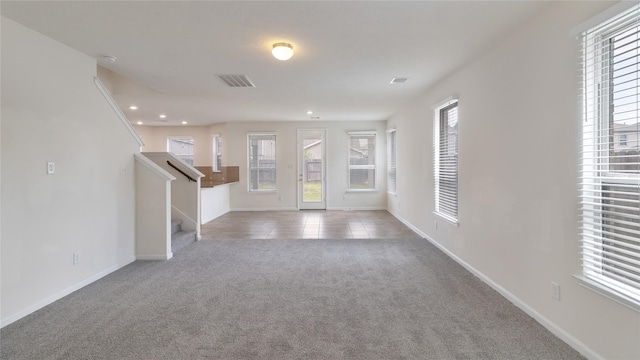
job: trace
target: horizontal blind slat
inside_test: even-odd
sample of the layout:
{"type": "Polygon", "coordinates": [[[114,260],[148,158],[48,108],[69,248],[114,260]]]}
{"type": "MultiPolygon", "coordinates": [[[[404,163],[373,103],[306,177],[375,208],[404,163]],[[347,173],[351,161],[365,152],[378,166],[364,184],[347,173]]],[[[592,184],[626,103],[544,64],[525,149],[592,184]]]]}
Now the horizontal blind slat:
{"type": "Polygon", "coordinates": [[[580,139],[580,157],[581,167],[578,179],[580,195],[580,221],[583,274],[617,291],[635,294],[640,302],[640,78],[640,6],[636,6],[583,33],[580,38],[580,57],[578,61],[582,70],[580,77],[582,124],[580,139]]]}

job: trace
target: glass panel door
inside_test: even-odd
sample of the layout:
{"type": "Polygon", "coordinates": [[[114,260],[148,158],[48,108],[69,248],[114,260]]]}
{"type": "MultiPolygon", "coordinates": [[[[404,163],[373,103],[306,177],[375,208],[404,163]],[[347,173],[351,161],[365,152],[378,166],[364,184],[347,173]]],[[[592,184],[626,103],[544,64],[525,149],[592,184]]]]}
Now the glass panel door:
{"type": "Polygon", "coordinates": [[[298,130],[299,162],[298,169],[299,191],[299,209],[326,209],[325,182],[325,130],[298,130]]]}

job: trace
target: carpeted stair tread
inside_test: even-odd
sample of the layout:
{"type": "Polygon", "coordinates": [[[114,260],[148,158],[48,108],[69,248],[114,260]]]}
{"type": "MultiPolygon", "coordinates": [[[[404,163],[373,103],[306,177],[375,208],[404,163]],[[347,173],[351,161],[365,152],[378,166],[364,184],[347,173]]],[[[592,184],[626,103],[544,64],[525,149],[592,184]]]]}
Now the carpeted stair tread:
{"type": "Polygon", "coordinates": [[[175,220],[171,220],[171,233],[172,235],[182,230],[181,224],[182,226],[182,220],[177,219],[175,220]]]}
{"type": "Polygon", "coordinates": [[[192,243],[196,242],[196,231],[187,231],[181,230],[171,235],[171,249],[174,254],[178,251],[182,249],[192,243]]]}

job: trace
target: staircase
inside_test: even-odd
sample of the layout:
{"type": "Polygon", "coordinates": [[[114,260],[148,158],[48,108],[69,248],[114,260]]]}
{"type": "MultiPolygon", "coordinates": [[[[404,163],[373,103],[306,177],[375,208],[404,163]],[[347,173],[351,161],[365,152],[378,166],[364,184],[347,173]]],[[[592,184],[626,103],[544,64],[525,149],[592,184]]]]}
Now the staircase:
{"type": "Polygon", "coordinates": [[[192,243],[196,242],[196,231],[186,231],[182,230],[182,220],[172,220],[171,225],[171,250],[173,254],[192,243]]]}

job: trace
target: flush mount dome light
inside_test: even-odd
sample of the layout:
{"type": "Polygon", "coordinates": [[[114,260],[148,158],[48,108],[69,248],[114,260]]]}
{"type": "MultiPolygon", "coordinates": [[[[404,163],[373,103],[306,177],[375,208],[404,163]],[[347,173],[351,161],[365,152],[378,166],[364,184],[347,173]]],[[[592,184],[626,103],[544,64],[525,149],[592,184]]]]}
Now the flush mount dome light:
{"type": "Polygon", "coordinates": [[[288,43],[280,42],[278,43],[274,43],[273,46],[272,53],[273,55],[276,59],[284,61],[290,59],[293,55],[293,46],[288,43]]]}
{"type": "Polygon", "coordinates": [[[104,61],[108,63],[113,63],[118,59],[114,56],[108,55],[103,55],[101,56],[104,61]]]}

